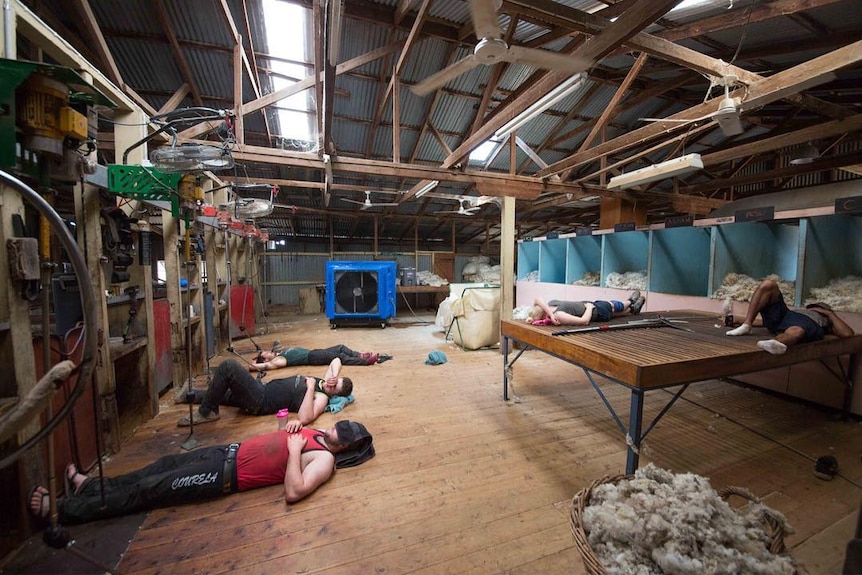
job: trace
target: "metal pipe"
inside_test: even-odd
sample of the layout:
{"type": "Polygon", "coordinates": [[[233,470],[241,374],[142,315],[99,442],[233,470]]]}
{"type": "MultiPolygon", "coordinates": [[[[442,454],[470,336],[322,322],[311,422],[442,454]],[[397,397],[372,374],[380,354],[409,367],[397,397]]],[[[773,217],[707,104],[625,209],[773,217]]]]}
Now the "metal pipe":
{"type": "Polygon", "coordinates": [[[4,0],[3,10],[4,14],[4,57],[7,59],[15,59],[14,48],[15,48],[14,33],[14,16],[11,5],[11,0],[4,0]]]}

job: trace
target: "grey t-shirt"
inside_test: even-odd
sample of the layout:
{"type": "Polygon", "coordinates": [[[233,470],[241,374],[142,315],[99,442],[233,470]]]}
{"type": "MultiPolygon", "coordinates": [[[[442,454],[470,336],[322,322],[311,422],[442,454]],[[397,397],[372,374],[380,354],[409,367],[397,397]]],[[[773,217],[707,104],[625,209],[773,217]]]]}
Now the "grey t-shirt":
{"type": "Polygon", "coordinates": [[[827,330],[830,326],[830,320],[825,316],[817,312],[810,309],[793,309],[793,311],[800,314],[810,318],[811,319],[825,330],[827,330]]]}
{"type": "Polygon", "coordinates": [[[556,306],[557,310],[558,311],[569,314],[573,316],[582,317],[586,310],[585,302],[581,301],[572,301],[550,300],[548,303],[549,306],[556,306]]]}

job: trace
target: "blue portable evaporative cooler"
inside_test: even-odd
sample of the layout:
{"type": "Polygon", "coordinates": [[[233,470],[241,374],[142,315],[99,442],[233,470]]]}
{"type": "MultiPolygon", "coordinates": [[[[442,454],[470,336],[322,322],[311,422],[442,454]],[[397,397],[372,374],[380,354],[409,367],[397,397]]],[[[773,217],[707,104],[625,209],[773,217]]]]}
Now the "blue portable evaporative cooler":
{"type": "Polygon", "coordinates": [[[396,261],[331,261],[326,263],[326,313],[332,329],[340,325],[367,325],[377,323],[383,328],[388,324],[388,320],[396,315],[396,261]]]}

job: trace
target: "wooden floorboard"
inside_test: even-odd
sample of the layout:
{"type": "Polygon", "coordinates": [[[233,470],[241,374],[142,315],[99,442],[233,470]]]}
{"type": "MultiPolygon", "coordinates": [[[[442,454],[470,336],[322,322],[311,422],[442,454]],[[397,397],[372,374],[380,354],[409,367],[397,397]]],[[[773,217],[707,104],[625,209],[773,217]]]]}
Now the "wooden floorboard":
{"type": "MultiPolygon", "coordinates": [[[[323,347],[337,343],[392,354],[395,359],[377,366],[344,368],[354,381],[356,401],[339,414],[324,414],[317,422],[323,428],[344,417],[363,422],[373,434],[377,457],[358,467],[338,471],[330,481],[305,500],[286,506],[278,486],[206,502],[150,512],[119,565],[120,572],[137,575],[169,573],[328,574],[568,574],[585,572],[568,525],[571,496],[597,478],[625,470],[625,440],[587,379],[579,369],[537,351],[526,352],[514,367],[511,402],[502,401],[502,359],[498,350],[465,352],[444,341],[442,332],[427,323],[402,319],[390,328],[330,328],[322,315],[270,319],[269,332],[254,339],[266,347],[276,338],[287,346],[323,347]],[[446,352],[449,362],[438,367],[423,364],[434,349],[446,352]]],[[[836,421],[829,412],[733,384],[711,381],[694,384],[643,441],[640,465],[652,462],[671,471],[704,474],[715,487],[744,486],[786,516],[797,532],[787,538],[792,554],[813,573],[839,573],[845,544],[852,534],[862,494],[862,435],[859,422],[836,421]],[[828,453],[838,457],[842,475],[828,482],[813,477],[813,460],[828,453]]],[[[161,414],[144,424],[104,466],[109,475],[135,468],[167,452],[176,452],[189,432],[174,425],[188,407],[173,404],[170,391],[160,402],[161,414]]],[[[221,421],[197,427],[194,436],[204,446],[241,439],[276,428],[275,416],[251,417],[223,407],[221,421]]],[[[617,384],[599,383],[620,417],[627,420],[629,392],[617,384]]],[[[644,419],[652,420],[670,396],[661,391],[648,393],[644,419]]],[[[251,341],[237,340],[234,348],[251,352],[251,341]]],[[[296,371],[322,376],[323,368],[307,367],[296,371]]],[[[212,365],[230,357],[223,352],[212,365]]]]}

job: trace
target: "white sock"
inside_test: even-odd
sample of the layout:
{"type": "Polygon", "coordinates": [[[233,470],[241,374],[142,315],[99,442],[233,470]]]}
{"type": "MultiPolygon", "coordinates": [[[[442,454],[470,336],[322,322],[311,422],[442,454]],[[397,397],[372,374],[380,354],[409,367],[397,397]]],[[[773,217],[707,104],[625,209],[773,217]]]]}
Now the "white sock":
{"type": "Polygon", "coordinates": [[[774,339],[764,340],[757,342],[757,346],[771,354],[776,355],[780,355],[785,353],[787,349],[787,346],[779,341],[774,339]]]}
{"type": "Polygon", "coordinates": [[[738,327],[726,332],[726,335],[731,336],[738,336],[745,335],[751,332],[752,326],[747,323],[743,323],[738,327]]]}

